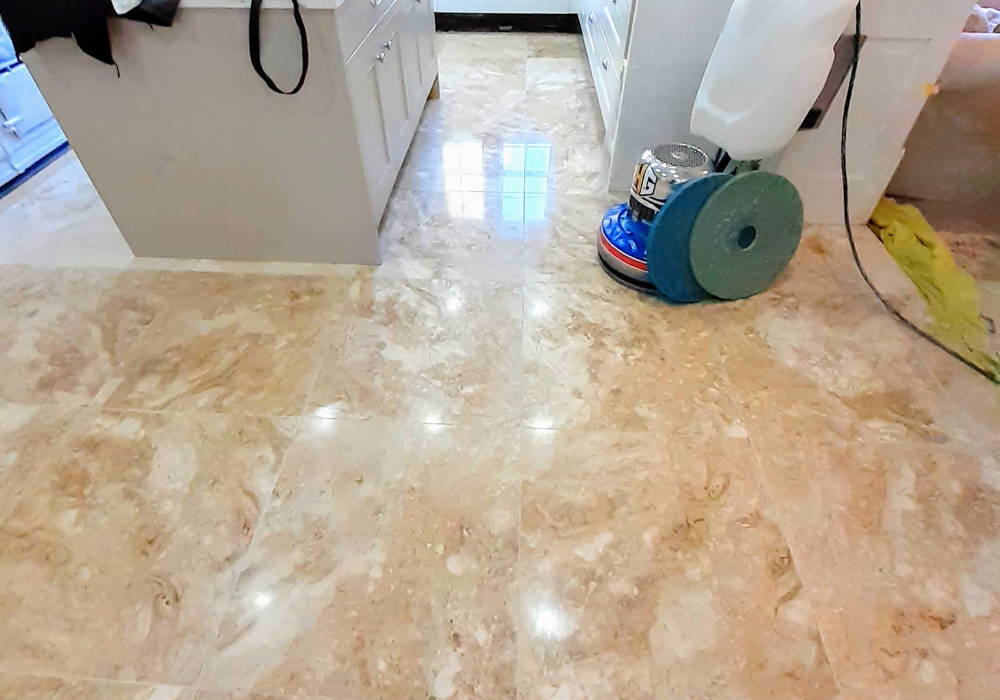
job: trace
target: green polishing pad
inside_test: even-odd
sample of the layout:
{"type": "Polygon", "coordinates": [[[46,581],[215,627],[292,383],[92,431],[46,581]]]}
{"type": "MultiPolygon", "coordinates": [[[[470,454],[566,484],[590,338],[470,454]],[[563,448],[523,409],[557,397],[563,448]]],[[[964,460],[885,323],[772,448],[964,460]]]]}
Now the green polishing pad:
{"type": "Polygon", "coordinates": [[[691,269],[699,285],[715,297],[732,300],[745,298],[766,290],[789,263],[800,242],[803,225],[803,207],[800,195],[792,183],[782,176],[772,173],[758,171],[738,175],[723,186],[710,197],[696,219],[689,242],[691,269]]]}

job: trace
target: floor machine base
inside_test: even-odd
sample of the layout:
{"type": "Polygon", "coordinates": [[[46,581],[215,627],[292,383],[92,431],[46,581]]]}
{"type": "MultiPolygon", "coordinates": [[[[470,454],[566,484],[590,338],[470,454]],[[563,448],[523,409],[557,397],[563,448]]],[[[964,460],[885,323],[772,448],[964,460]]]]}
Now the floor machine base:
{"type": "Polygon", "coordinates": [[[660,296],[660,292],[653,284],[636,280],[626,276],[616,270],[606,263],[602,257],[598,256],[598,260],[603,270],[616,282],[628,288],[641,293],[660,296]]]}
{"type": "Polygon", "coordinates": [[[607,212],[602,221],[598,244],[598,256],[602,266],[613,279],[632,289],[650,293],[656,293],[656,288],[649,276],[646,261],[646,242],[650,226],[649,222],[638,220],[632,214],[627,203],[613,207],[607,212]]]}

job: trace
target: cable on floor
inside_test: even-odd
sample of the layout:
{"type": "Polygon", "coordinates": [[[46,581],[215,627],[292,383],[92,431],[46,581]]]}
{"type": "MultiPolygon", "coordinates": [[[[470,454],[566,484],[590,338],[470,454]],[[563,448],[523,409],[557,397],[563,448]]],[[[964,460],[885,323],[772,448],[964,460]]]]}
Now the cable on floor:
{"type": "Polygon", "coordinates": [[[898,321],[919,336],[947,353],[993,383],[1000,384],[1000,380],[944,344],[906,318],[883,296],[870,279],[861,262],[857,249],[851,224],[849,187],[847,157],[848,127],[850,110],[859,66],[862,34],[862,4],[859,0],[856,9],[855,17],[856,23],[853,47],[853,58],[843,114],[841,148],[841,167],[843,190],[844,221],[851,250],[854,261],[862,277],[875,296],[898,321]]]}

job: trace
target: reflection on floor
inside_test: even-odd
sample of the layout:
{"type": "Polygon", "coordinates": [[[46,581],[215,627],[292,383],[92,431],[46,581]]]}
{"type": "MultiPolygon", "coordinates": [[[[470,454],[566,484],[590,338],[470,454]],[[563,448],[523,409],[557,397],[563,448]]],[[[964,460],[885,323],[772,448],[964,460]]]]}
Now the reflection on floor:
{"type": "MultiPolygon", "coordinates": [[[[0,209],[0,356],[0,698],[228,699],[293,695],[359,700],[453,698],[565,700],[704,698],[789,700],[995,698],[1000,676],[1000,399],[998,391],[898,327],[862,286],[839,230],[811,229],[787,274],[770,292],[741,303],[677,307],[639,296],[609,281],[595,264],[595,227],[607,205],[598,114],[578,37],[449,34],[440,38],[443,97],[429,106],[384,224],[382,268],[132,261],[74,161],[0,209]]],[[[864,255],[889,293],[905,298],[905,283],[872,236],[863,236],[864,255]]]]}

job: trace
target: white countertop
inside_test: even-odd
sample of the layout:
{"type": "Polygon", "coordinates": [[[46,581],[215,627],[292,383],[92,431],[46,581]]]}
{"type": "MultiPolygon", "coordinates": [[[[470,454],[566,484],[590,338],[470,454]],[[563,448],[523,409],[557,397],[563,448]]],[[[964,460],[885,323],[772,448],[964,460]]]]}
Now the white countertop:
{"type": "MultiPolygon", "coordinates": [[[[181,0],[180,8],[206,8],[247,10],[250,6],[250,0],[181,0]]],[[[335,10],[348,0],[300,0],[300,8],[305,9],[335,10]]],[[[291,0],[264,0],[263,8],[292,8],[291,0]]]]}

